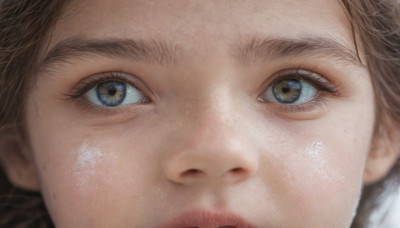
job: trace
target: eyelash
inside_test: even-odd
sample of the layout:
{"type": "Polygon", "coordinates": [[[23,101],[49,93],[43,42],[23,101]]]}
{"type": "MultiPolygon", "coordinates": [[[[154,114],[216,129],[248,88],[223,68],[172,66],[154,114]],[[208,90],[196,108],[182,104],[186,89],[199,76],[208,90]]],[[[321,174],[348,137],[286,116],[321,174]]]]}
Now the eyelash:
{"type": "MultiPolygon", "coordinates": [[[[305,81],[315,87],[318,91],[316,97],[309,101],[297,104],[284,104],[262,100],[261,95],[257,97],[259,102],[271,104],[275,111],[284,113],[308,112],[318,108],[322,109],[326,106],[327,98],[340,96],[339,90],[340,85],[332,83],[324,77],[312,71],[307,70],[300,68],[294,69],[287,69],[279,72],[269,79],[264,83],[262,93],[264,93],[268,87],[279,80],[294,79],[305,81]]],[[[94,78],[78,84],[71,93],[65,95],[67,100],[77,104],[84,110],[88,111],[99,112],[106,114],[114,114],[117,112],[122,111],[122,108],[118,106],[112,108],[95,105],[82,98],[83,95],[100,83],[112,81],[118,81],[130,84],[137,89],[143,94],[143,100],[136,104],[146,104],[151,102],[150,98],[143,93],[134,83],[127,82],[126,74],[122,72],[107,72],[99,74],[94,78]]]]}
{"type": "Polygon", "coordinates": [[[151,99],[147,96],[143,92],[137,85],[127,80],[127,74],[122,72],[112,71],[113,72],[108,72],[97,74],[97,77],[91,78],[88,80],[78,84],[75,88],[73,88],[72,92],[64,95],[66,96],[66,100],[75,103],[80,106],[82,110],[90,112],[92,111],[97,113],[101,112],[104,114],[114,114],[121,111],[122,113],[122,109],[120,106],[112,107],[105,107],[93,104],[82,97],[91,89],[95,87],[101,83],[113,81],[117,81],[129,84],[136,89],[143,95],[143,99],[137,104],[147,104],[151,102],[151,99]]]}
{"type": "Polygon", "coordinates": [[[321,75],[310,70],[306,70],[300,67],[296,69],[287,69],[279,72],[275,74],[276,76],[272,77],[272,80],[267,80],[264,84],[263,89],[261,94],[265,92],[268,87],[271,86],[278,81],[288,79],[294,79],[304,81],[311,84],[313,86],[318,90],[316,97],[309,101],[303,103],[295,104],[285,104],[272,102],[263,100],[260,95],[258,100],[263,103],[267,103],[272,104],[275,111],[283,113],[309,112],[317,108],[322,109],[327,106],[327,102],[329,97],[336,97],[340,96],[341,85],[331,82],[321,75]]]}

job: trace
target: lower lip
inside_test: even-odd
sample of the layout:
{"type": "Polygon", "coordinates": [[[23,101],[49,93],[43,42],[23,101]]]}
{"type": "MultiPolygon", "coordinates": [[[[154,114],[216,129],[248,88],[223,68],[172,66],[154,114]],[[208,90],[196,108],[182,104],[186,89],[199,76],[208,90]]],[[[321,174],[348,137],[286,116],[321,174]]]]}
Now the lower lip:
{"type": "Polygon", "coordinates": [[[200,210],[196,210],[184,214],[174,219],[170,222],[165,225],[161,226],[161,228],[232,228],[255,228],[255,227],[247,223],[239,216],[228,213],[214,213],[207,211],[200,210]]]}

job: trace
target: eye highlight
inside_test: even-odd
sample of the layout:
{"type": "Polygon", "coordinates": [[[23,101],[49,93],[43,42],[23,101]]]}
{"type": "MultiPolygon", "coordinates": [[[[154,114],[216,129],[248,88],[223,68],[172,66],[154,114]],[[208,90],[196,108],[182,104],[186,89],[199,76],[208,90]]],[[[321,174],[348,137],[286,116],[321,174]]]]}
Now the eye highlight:
{"type": "Polygon", "coordinates": [[[96,110],[99,111],[98,108],[101,108],[117,109],[118,107],[130,104],[150,103],[150,99],[142,93],[142,91],[135,85],[141,85],[141,88],[146,87],[143,82],[131,75],[120,72],[107,72],[95,75],[86,80],[84,80],[76,85],[71,94],[66,94],[68,100],[75,101],[86,109],[93,108],[97,108],[96,110]],[[135,82],[134,85],[131,81],[135,82]]]}
{"type": "Polygon", "coordinates": [[[109,81],[107,82],[100,83],[93,88],[88,91],[85,95],[88,100],[89,101],[97,105],[104,106],[108,106],[110,107],[124,105],[134,103],[139,103],[144,95],[137,89],[125,82],[115,81],[109,81]]]}
{"type": "Polygon", "coordinates": [[[321,107],[328,95],[333,95],[337,93],[337,87],[324,77],[314,72],[301,69],[297,69],[293,70],[285,70],[278,73],[272,78],[276,79],[269,83],[267,89],[258,97],[260,102],[276,104],[282,111],[286,112],[307,111],[311,111],[317,106],[321,107]]]}
{"type": "Polygon", "coordinates": [[[293,104],[306,102],[314,98],[317,92],[318,92],[316,88],[309,83],[303,80],[293,79],[283,79],[276,82],[269,86],[264,95],[265,100],[273,102],[277,102],[285,104],[293,104]]]}

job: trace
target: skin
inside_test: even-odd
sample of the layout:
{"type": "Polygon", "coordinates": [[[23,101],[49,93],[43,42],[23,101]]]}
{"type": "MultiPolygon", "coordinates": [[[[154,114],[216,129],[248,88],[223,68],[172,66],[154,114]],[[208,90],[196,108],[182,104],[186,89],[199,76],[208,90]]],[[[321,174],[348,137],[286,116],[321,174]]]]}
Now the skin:
{"type": "MultiPolygon", "coordinates": [[[[238,214],[257,227],[348,227],[351,223],[361,190],[367,157],[370,150],[374,123],[374,96],[369,74],[363,65],[354,61],[342,61],[328,55],[306,55],[261,59],[249,63],[236,59],[233,48],[254,38],[295,38],[315,36],[331,38],[356,53],[350,26],[337,2],[327,0],[291,1],[211,1],[173,1],[86,0],[71,2],[56,26],[47,50],[51,50],[57,43],[75,36],[163,41],[174,46],[182,56],[172,63],[157,64],[153,61],[140,61],[112,56],[89,55],[52,64],[41,68],[36,80],[32,81],[26,112],[27,133],[43,196],[56,227],[156,227],[189,210],[204,209],[215,212],[228,211],[238,214]],[[260,96],[268,87],[277,71],[299,68],[311,70],[335,84],[338,92],[334,96],[322,91],[317,94],[325,100],[304,110],[288,111],[287,105],[260,101],[260,96]],[[143,83],[137,86],[152,102],[144,104],[130,104],[113,108],[95,107],[82,96],[73,102],[65,98],[79,85],[96,74],[109,71],[119,71],[131,75],[126,78],[132,81],[137,76],[143,83]],[[198,172],[186,172],[194,168],[198,172]]],[[[43,51],[42,60],[49,52],[43,51]]]]}

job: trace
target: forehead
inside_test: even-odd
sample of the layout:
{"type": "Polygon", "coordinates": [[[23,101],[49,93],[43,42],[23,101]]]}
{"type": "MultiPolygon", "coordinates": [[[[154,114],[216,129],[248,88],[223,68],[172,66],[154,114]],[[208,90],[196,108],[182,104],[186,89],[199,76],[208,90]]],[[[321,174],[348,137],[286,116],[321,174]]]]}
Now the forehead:
{"type": "Polygon", "coordinates": [[[204,48],[214,49],[222,44],[236,42],[252,36],[273,37],[303,37],[313,35],[321,36],[325,35],[340,41],[350,46],[352,40],[350,27],[337,0],[248,0],[244,1],[234,0],[151,0],[84,0],[82,1],[72,1],[56,25],[54,34],[50,47],[60,41],[67,38],[80,35],[91,37],[128,38],[162,40],[172,41],[183,46],[196,48],[204,44],[204,48]]]}

